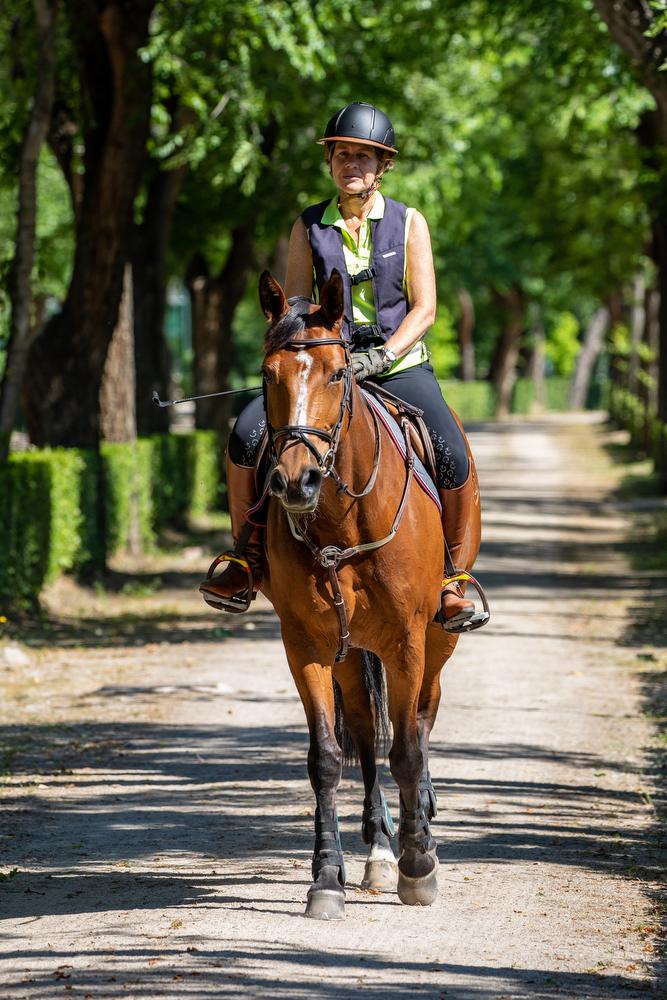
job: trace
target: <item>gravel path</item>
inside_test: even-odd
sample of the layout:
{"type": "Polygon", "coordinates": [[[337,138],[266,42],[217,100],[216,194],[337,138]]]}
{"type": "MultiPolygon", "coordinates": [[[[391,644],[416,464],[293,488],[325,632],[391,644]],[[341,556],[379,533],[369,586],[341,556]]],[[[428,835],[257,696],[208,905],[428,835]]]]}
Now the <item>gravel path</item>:
{"type": "MultiPolygon", "coordinates": [[[[658,841],[645,755],[653,737],[640,697],[642,650],[628,643],[627,612],[634,593],[619,586],[626,523],[619,507],[606,499],[617,478],[602,447],[604,428],[590,416],[490,425],[472,434],[484,498],[485,538],[477,570],[489,593],[494,617],[488,629],[463,639],[446,672],[443,703],[434,735],[431,767],[439,797],[440,895],[432,909],[403,907],[395,896],[361,892],[360,784],[357,771],[345,772],[339,800],[344,847],[349,854],[347,918],[329,925],[303,919],[312,837],[312,797],[305,773],[307,743],[302,710],[288,673],[274,618],[265,604],[241,620],[209,614],[192,589],[207,559],[194,548],[162,572],[158,591],[149,572],[121,595],[84,593],[64,584],[52,599],[59,613],[49,643],[28,647],[29,665],[5,663],[2,712],[2,871],[19,870],[0,884],[0,997],[90,997],[448,998],[600,998],[664,996],[654,962],[658,914],[658,841]]],[[[398,794],[386,773],[385,784],[394,813],[398,794]]]]}

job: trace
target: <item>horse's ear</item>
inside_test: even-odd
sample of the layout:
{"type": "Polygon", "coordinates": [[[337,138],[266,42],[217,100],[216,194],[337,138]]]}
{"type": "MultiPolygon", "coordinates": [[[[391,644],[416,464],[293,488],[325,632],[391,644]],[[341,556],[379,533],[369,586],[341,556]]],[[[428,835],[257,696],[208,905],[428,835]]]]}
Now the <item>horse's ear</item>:
{"type": "Polygon", "coordinates": [[[289,305],[282,287],[266,269],[261,275],[259,283],[259,290],[260,304],[267,319],[274,325],[289,311],[289,305]]]}
{"type": "Polygon", "coordinates": [[[323,287],[320,294],[320,305],[326,319],[327,325],[333,327],[340,322],[344,314],[344,293],[343,280],[339,271],[334,268],[329,279],[323,287]]]}

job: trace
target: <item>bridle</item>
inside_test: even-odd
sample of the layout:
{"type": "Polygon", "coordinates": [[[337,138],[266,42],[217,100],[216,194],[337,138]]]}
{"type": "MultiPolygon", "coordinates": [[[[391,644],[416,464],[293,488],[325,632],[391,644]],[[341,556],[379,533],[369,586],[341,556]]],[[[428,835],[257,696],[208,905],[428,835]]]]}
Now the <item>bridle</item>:
{"type": "Polygon", "coordinates": [[[267,416],[268,452],[270,464],[273,469],[278,463],[282,454],[290,444],[303,444],[313,456],[324,478],[331,477],[337,483],[338,491],[356,499],[366,496],[373,488],[377,476],[381,451],[381,436],[374,411],[372,411],[375,434],[375,451],[372,471],[364,489],[359,493],[353,492],[341,479],[334,465],[346,412],[352,420],[354,401],[354,378],[349,345],[343,338],[324,338],[302,339],[295,338],[287,341],[280,349],[311,349],[319,346],[336,345],[343,348],[345,359],[343,374],[343,391],[338,415],[331,432],[318,427],[300,424],[286,424],[278,428],[273,428],[268,420],[267,383],[265,376],[263,382],[265,409],[267,416]],[[323,454],[308,437],[314,436],[325,441],[329,447],[323,454]],[[281,440],[284,444],[279,453],[276,446],[281,440]]]}
{"type": "MultiPolygon", "coordinates": [[[[340,345],[345,353],[344,386],[338,417],[331,431],[309,426],[288,424],[276,429],[272,428],[269,421],[266,394],[266,377],[264,381],[264,397],[271,466],[277,465],[280,455],[291,442],[304,444],[315,458],[324,477],[330,476],[337,482],[338,490],[355,499],[365,497],[374,488],[380,464],[382,436],[374,406],[370,407],[375,431],[375,451],[372,471],[364,489],[359,494],[351,491],[336,472],[334,464],[346,411],[352,418],[354,377],[348,344],[341,338],[306,339],[290,339],[281,347],[296,348],[311,348],[322,345],[340,345]],[[329,447],[323,456],[307,436],[312,435],[326,441],[329,447]],[[286,442],[279,455],[276,449],[276,442],[282,439],[286,442]]],[[[294,538],[306,546],[328,574],[335,608],[339,621],[339,640],[335,658],[336,662],[342,662],[346,657],[350,642],[349,618],[338,578],[338,564],[357,555],[375,550],[389,543],[396,534],[408,502],[414,471],[414,458],[407,419],[407,410],[402,410],[400,421],[405,443],[406,478],[400,500],[389,532],[379,539],[342,548],[336,545],[318,546],[288,510],[286,514],[289,527],[294,538]]]]}

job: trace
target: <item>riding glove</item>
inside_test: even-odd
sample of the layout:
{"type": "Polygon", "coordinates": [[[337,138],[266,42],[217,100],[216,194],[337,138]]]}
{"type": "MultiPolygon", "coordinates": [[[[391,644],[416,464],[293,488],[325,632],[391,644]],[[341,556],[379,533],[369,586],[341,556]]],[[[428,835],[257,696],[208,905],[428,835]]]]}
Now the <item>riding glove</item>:
{"type": "Polygon", "coordinates": [[[356,352],[352,354],[351,359],[354,377],[357,382],[385,372],[392,366],[393,362],[387,355],[384,348],[371,348],[366,352],[356,352]]]}

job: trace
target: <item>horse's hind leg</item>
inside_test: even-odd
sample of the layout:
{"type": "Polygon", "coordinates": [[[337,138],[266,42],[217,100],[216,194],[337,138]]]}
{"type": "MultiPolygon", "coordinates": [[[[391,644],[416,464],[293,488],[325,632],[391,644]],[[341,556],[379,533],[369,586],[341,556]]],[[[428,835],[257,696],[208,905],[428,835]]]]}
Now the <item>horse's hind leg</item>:
{"type": "MultiPolygon", "coordinates": [[[[308,892],[306,916],[321,919],[343,919],[345,905],[345,870],[338,828],[336,805],[336,791],[341,777],[342,753],[335,736],[333,683],[331,669],[317,661],[315,652],[310,655],[302,644],[290,642],[283,626],[283,637],[290,667],[305,710],[310,736],[308,759],[308,772],[316,800],[315,827],[315,842],[312,864],[313,883],[308,892]]],[[[294,635],[304,635],[295,630],[294,635]]]]}
{"type": "Polygon", "coordinates": [[[396,859],[391,846],[393,826],[379,782],[376,764],[376,716],[378,708],[374,703],[364,678],[364,668],[361,652],[350,651],[345,661],[334,668],[334,676],[340,686],[343,698],[345,725],[355,744],[363,776],[365,797],[362,821],[362,838],[369,847],[361,888],[395,892],[398,876],[396,859]]]}
{"type": "Polygon", "coordinates": [[[438,863],[435,840],[431,836],[428,819],[420,797],[420,781],[424,764],[424,757],[420,744],[417,722],[417,707],[423,676],[424,640],[422,632],[421,640],[404,649],[401,659],[397,661],[395,651],[391,662],[387,656],[387,675],[390,715],[394,731],[394,738],[389,757],[391,770],[400,790],[400,818],[399,841],[401,852],[398,863],[398,895],[402,902],[414,905],[431,905],[437,896],[437,871],[438,863]]]}

